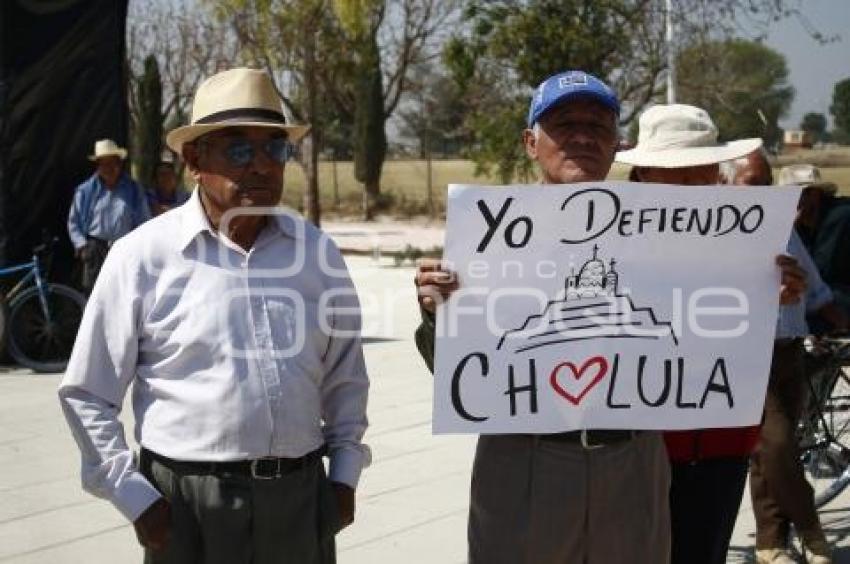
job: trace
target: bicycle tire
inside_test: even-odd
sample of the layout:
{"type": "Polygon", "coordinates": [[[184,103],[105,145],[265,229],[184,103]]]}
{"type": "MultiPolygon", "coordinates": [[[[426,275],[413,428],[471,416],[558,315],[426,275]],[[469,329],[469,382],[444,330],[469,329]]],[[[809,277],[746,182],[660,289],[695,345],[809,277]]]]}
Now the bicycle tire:
{"type": "Polygon", "coordinates": [[[13,298],[10,303],[7,331],[9,353],[16,362],[37,372],[62,372],[67,365],[86,303],[86,298],[74,289],[60,284],[48,284],[45,290],[52,319],[49,324],[43,315],[38,287],[31,287],[13,298]]]}
{"type": "Polygon", "coordinates": [[[817,412],[809,408],[801,423],[803,435],[809,437],[811,446],[805,450],[804,465],[807,476],[814,490],[814,500],[816,508],[821,508],[837,497],[850,483],[850,378],[840,363],[834,363],[827,366],[815,388],[816,397],[811,399],[821,407],[817,412]],[[827,433],[832,437],[832,441],[826,441],[827,433]]]}

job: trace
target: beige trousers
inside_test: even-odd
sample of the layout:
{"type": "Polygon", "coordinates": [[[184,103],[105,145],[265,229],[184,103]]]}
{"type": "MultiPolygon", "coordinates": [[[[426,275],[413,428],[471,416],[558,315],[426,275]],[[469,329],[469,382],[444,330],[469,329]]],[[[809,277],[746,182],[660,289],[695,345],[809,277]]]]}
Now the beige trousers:
{"type": "Polygon", "coordinates": [[[590,450],[578,444],[561,442],[534,435],[483,435],[479,440],[473,468],[468,535],[470,564],[666,564],[670,562],[669,464],[661,433],[645,432],[628,441],[590,450]]]}

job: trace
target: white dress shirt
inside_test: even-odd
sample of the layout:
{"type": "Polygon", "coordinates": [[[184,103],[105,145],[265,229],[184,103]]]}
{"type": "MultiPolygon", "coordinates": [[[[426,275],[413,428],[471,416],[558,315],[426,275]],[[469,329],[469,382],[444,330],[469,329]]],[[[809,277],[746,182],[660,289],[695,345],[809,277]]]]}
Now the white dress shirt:
{"type": "Polygon", "coordinates": [[[287,211],[270,218],[248,252],[211,227],[196,191],[187,203],[148,222],[115,243],[107,257],[88,302],[59,395],[62,408],[82,453],[83,488],[112,502],[132,522],[160,495],[138,470],[118,417],[128,385],[133,382],[132,402],[135,418],[135,437],[143,447],[172,459],[192,461],[230,461],[266,457],[300,457],[327,443],[330,453],[330,479],[353,486],[370,460],[369,448],[360,442],[366,428],[368,382],[361,345],[359,304],[341,254],[331,240],[315,227],[287,211]]]}

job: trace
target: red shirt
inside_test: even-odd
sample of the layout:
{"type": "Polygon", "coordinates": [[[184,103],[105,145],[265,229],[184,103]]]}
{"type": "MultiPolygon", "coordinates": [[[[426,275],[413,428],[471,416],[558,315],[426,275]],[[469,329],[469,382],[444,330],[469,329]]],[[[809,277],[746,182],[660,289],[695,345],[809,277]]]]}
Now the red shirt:
{"type": "Polygon", "coordinates": [[[761,425],[748,427],[708,429],[664,432],[664,437],[670,462],[682,463],[693,462],[705,459],[731,457],[742,457],[749,456],[755,448],[760,437],[761,425]]]}

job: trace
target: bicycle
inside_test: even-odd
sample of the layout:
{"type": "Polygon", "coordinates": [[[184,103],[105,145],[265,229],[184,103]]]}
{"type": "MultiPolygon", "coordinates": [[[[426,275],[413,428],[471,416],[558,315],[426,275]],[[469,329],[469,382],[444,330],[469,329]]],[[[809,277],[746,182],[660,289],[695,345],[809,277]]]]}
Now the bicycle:
{"type": "Polygon", "coordinates": [[[0,268],[0,278],[23,272],[27,272],[6,294],[3,303],[3,334],[10,354],[17,363],[38,372],[62,372],[67,365],[85,305],[87,299],[79,292],[63,284],[48,283],[42,271],[41,254],[47,254],[45,263],[49,265],[57,238],[34,248],[32,258],[29,262],[0,268]]]}
{"type": "Polygon", "coordinates": [[[838,496],[850,483],[850,377],[847,370],[850,366],[850,339],[819,337],[806,340],[806,377],[810,394],[809,400],[798,425],[798,437],[803,465],[807,476],[815,491],[815,506],[821,508],[838,496]]]}

